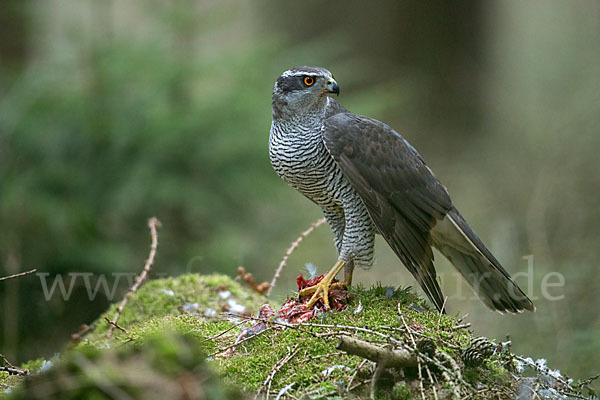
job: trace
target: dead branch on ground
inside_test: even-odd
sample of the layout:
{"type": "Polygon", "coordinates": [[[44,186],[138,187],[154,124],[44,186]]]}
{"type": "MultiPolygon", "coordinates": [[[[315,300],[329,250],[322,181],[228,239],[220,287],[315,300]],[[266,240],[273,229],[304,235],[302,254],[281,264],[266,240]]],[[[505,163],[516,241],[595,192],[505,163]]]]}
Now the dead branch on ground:
{"type": "Polygon", "coordinates": [[[29,370],[25,369],[21,369],[15,366],[9,362],[3,354],[0,354],[0,358],[2,359],[5,366],[0,366],[0,371],[3,371],[9,373],[9,375],[20,375],[22,376],[29,375],[29,370]]]}
{"type": "Polygon", "coordinates": [[[122,331],[122,332],[127,333],[127,330],[124,328],[120,326],[116,323],[110,320],[109,318],[105,317],[104,316],[104,320],[113,328],[116,328],[122,331]]]}
{"type": "Polygon", "coordinates": [[[266,398],[268,398],[271,388],[271,384],[276,373],[281,370],[281,368],[298,352],[299,342],[289,352],[286,356],[279,360],[273,367],[266,379],[258,390],[254,398],[254,399],[258,399],[262,391],[266,388],[266,398]]]}
{"type": "Polygon", "coordinates": [[[373,344],[369,342],[346,336],[341,336],[336,348],[344,351],[350,354],[359,356],[377,363],[383,363],[386,367],[399,368],[413,368],[417,366],[417,357],[409,351],[402,349],[394,350],[373,344]]]}

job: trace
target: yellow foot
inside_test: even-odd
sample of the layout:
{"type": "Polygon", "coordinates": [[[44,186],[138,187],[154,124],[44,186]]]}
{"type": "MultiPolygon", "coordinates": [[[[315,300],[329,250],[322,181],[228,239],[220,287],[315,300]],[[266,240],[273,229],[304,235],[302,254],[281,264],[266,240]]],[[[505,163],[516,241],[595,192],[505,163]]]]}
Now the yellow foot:
{"type": "Polygon", "coordinates": [[[337,262],[318,284],[301,290],[299,294],[303,296],[314,294],[306,305],[306,309],[312,307],[318,300],[320,296],[322,296],[326,309],[330,309],[329,300],[329,290],[334,289],[346,288],[346,284],[342,282],[331,283],[339,271],[343,268],[346,263],[343,261],[339,260],[337,262]]]}

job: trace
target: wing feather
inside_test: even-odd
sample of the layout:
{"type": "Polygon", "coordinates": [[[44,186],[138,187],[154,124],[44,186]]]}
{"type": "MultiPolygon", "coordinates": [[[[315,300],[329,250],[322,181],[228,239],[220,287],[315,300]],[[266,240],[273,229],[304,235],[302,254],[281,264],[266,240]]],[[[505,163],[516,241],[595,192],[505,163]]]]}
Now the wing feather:
{"type": "Polygon", "coordinates": [[[323,131],[323,139],[326,147],[346,177],[360,196],[379,232],[417,280],[431,301],[441,310],[443,306],[443,296],[437,281],[433,261],[432,245],[438,248],[452,263],[479,295],[487,306],[500,312],[518,312],[536,309],[532,303],[481,241],[454,207],[446,190],[436,178],[418,153],[396,132],[388,126],[376,120],[346,112],[341,112],[327,117],[323,131]]]}
{"type": "Polygon", "coordinates": [[[436,278],[436,274],[433,264],[432,240],[430,232],[438,219],[442,219],[453,206],[446,190],[433,175],[420,156],[400,135],[388,126],[378,121],[350,113],[339,113],[327,118],[323,132],[325,146],[362,199],[379,232],[417,280],[428,296],[439,310],[443,305],[443,297],[436,278]]]}

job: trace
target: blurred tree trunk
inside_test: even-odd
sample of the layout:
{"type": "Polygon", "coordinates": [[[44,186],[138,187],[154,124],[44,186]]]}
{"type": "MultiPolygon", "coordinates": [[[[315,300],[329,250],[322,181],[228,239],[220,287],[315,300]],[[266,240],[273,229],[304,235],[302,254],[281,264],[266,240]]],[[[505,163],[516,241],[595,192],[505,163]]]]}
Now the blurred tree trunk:
{"type": "Polygon", "coordinates": [[[17,69],[25,65],[25,62],[28,57],[28,39],[27,8],[22,0],[2,0],[0,3],[0,70],[17,69]]]}
{"type": "MultiPolygon", "coordinates": [[[[22,0],[1,0],[0,5],[0,89],[10,85],[10,81],[26,64],[29,55],[28,46],[29,37],[28,32],[28,8],[22,0]]],[[[19,279],[9,282],[4,282],[3,289],[2,319],[1,323],[2,347],[1,352],[7,356],[9,360],[14,360],[18,353],[19,337],[19,279]]],[[[20,261],[19,252],[7,246],[3,246],[7,253],[0,254],[2,264],[1,273],[9,275],[20,272],[20,261]]],[[[0,162],[6,145],[0,135],[0,162]]]]}
{"type": "MultiPolygon", "coordinates": [[[[19,338],[19,278],[8,282],[4,282],[5,286],[3,305],[4,307],[2,320],[3,330],[2,353],[10,360],[15,360],[18,354],[19,338]]],[[[7,276],[21,272],[20,262],[17,256],[14,252],[9,252],[5,260],[5,272],[7,276]]]]}

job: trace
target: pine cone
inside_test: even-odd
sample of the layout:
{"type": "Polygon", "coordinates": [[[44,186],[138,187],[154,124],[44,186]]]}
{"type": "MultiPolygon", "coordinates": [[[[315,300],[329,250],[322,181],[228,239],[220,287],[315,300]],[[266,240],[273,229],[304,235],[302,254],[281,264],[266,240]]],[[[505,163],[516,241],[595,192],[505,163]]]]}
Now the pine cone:
{"type": "Polygon", "coordinates": [[[418,351],[430,357],[433,357],[435,353],[436,347],[436,345],[433,340],[426,338],[421,340],[420,340],[416,343],[416,347],[418,351]]]}
{"type": "Polygon", "coordinates": [[[463,352],[461,356],[462,360],[466,366],[471,367],[476,367],[482,364],[484,360],[494,354],[496,348],[495,344],[485,337],[479,337],[471,340],[471,342],[467,348],[463,352]]]}

